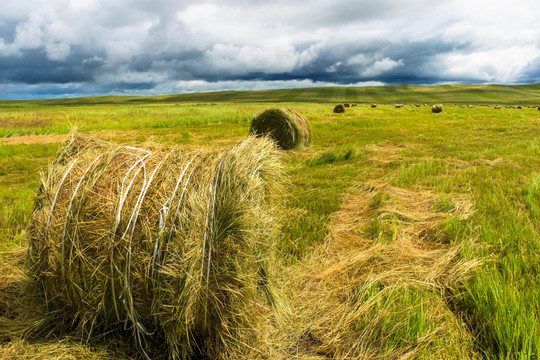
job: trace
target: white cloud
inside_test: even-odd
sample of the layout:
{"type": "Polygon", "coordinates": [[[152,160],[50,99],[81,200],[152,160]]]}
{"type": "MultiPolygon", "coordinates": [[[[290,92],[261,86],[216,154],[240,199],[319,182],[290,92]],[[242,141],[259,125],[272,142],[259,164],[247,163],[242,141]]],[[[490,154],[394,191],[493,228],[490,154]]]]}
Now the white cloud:
{"type": "Polygon", "coordinates": [[[478,79],[492,83],[511,83],[518,82],[523,69],[540,57],[540,51],[537,47],[531,46],[521,47],[518,46],[501,49],[497,49],[477,51],[469,53],[456,53],[438,56],[433,60],[440,65],[442,73],[438,76],[445,78],[452,79],[478,79]]]}
{"type": "Polygon", "coordinates": [[[404,66],[402,58],[396,61],[386,57],[376,61],[369,67],[362,72],[362,75],[368,77],[374,77],[384,73],[397,67],[404,66]]]}
{"type": "MultiPolygon", "coordinates": [[[[254,87],[303,84],[304,79],[309,83],[348,84],[393,73],[400,74],[399,78],[423,81],[476,81],[513,83],[528,78],[524,72],[535,71],[540,53],[540,23],[537,19],[540,5],[536,0],[517,0],[510,2],[479,0],[444,0],[437,2],[426,0],[309,0],[299,3],[282,0],[271,1],[229,0],[155,0],[151,2],[140,0],[25,0],[4,0],[0,14],[0,58],[19,56],[20,62],[10,61],[13,67],[36,59],[26,59],[26,50],[34,49],[47,56],[43,61],[62,62],[62,68],[78,67],[74,74],[79,74],[82,68],[93,71],[91,78],[112,83],[163,82],[163,87],[174,88],[167,79],[197,79],[203,82],[197,88],[212,87],[217,83],[249,87],[248,83],[223,82],[240,78],[252,83],[254,87]],[[281,78],[298,78],[292,82],[265,82],[259,78],[281,78]],[[100,59],[90,64],[83,59],[100,59]]],[[[7,74],[22,74],[23,67],[15,69],[0,69],[0,78],[24,82],[26,78],[10,79],[7,74]]]]}

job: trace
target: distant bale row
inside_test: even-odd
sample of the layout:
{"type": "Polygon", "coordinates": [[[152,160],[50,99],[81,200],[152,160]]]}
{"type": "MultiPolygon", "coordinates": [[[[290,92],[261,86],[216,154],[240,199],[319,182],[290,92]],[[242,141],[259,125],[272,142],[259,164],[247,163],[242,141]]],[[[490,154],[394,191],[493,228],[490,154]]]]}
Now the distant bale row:
{"type": "Polygon", "coordinates": [[[267,109],[253,118],[251,122],[250,134],[256,136],[267,136],[274,140],[280,148],[286,150],[295,149],[311,145],[311,128],[309,122],[306,117],[291,109],[267,109]]]}
{"type": "Polygon", "coordinates": [[[252,349],[256,349],[266,310],[272,303],[272,289],[269,281],[274,232],[272,199],[278,190],[281,173],[277,152],[271,141],[252,137],[226,150],[202,150],[188,151],[151,144],[141,148],[114,144],[74,135],[61,149],[43,176],[32,219],[29,255],[30,272],[37,283],[52,317],[59,323],[74,326],[86,339],[109,332],[128,333],[143,355],[168,354],[168,358],[227,358],[240,353],[251,359],[252,349]]]}

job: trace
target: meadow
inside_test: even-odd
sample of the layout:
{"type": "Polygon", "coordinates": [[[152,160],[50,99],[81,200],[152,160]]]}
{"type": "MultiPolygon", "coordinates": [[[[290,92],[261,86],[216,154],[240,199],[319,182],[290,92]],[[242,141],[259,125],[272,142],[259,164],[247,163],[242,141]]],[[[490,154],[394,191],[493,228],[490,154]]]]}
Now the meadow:
{"type": "Polygon", "coordinates": [[[540,104],[539,85],[516,87],[477,86],[356,88],[214,93],[145,98],[117,97],[20,102],[0,101],[0,358],[136,358],[131,344],[115,336],[87,343],[68,331],[62,333],[32,332],[28,330],[47,320],[42,302],[29,291],[24,275],[28,227],[39,185],[40,173],[50,162],[71,128],[113,142],[139,145],[149,141],[188,147],[218,147],[233,144],[248,136],[251,117],[270,107],[292,108],[306,116],[311,123],[313,144],[308,149],[280,153],[287,180],[286,190],[281,199],[280,235],[276,250],[282,290],[291,300],[291,320],[281,330],[279,357],[286,358],[312,358],[525,359],[539,359],[540,350],[540,111],[535,107],[494,109],[493,104],[532,105],[540,104]],[[332,113],[333,105],[340,102],[359,102],[341,114],[332,113]],[[444,113],[432,114],[431,108],[414,103],[445,103],[444,113]],[[402,109],[393,107],[394,101],[406,104],[402,109]]]}

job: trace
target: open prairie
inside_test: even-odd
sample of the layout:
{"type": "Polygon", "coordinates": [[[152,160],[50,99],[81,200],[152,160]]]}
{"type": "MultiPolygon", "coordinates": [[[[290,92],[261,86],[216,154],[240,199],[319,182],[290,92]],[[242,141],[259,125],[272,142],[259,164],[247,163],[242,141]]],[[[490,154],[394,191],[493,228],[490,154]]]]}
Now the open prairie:
{"type": "Polygon", "coordinates": [[[269,107],[292,108],[308,118],[312,129],[312,146],[299,150],[279,152],[286,180],[280,199],[274,275],[288,314],[276,314],[270,330],[260,331],[266,345],[259,349],[261,358],[456,359],[537,359],[540,352],[540,110],[540,86],[472,86],[293,89],[272,91],[208,93],[140,98],[106,97],[98,98],[0,102],[0,358],[72,358],[119,359],[140,357],[131,340],[114,333],[87,341],[66,326],[60,331],[50,324],[44,303],[25,278],[28,228],[40,184],[40,172],[46,168],[72,129],[115,143],[142,146],[149,141],[189,149],[230,146],[248,136],[251,118],[269,107]],[[334,104],[351,103],[344,113],[333,114],[334,104]],[[431,113],[432,103],[444,103],[443,113],[431,113]],[[393,103],[406,104],[397,109],[393,103]]]}

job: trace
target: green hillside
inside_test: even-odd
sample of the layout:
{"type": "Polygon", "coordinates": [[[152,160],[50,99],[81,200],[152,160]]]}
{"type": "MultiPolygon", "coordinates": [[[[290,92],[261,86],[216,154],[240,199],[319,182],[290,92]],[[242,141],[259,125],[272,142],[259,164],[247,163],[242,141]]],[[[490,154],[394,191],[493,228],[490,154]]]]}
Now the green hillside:
{"type": "Polygon", "coordinates": [[[0,100],[0,105],[8,106],[109,104],[166,103],[193,102],[197,103],[220,102],[244,103],[249,102],[322,102],[383,103],[387,104],[396,103],[422,103],[491,104],[511,104],[534,105],[540,104],[540,84],[531,84],[527,85],[451,85],[429,86],[413,86],[407,85],[368,87],[327,87],[292,89],[251,91],[228,91],[152,96],[109,96],[40,100],[12,101],[0,100]]]}

